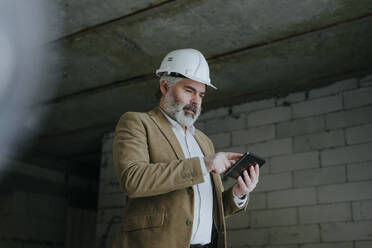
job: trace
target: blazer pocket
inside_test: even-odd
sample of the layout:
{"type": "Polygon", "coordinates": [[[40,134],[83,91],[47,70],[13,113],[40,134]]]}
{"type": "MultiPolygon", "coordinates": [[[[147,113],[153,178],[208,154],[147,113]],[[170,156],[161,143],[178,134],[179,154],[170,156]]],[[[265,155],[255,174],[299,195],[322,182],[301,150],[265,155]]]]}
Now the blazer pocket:
{"type": "Polygon", "coordinates": [[[160,227],[162,226],[164,222],[165,214],[163,213],[156,213],[158,214],[137,215],[132,216],[124,217],[123,224],[123,231],[127,232],[129,231],[133,231],[142,229],[160,227]]]}

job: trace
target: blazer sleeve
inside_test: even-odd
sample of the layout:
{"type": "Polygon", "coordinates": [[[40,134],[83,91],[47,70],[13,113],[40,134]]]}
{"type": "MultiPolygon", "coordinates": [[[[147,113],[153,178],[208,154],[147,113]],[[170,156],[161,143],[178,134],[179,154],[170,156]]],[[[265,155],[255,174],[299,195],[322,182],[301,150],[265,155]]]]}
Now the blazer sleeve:
{"type": "MultiPolygon", "coordinates": [[[[242,207],[238,207],[235,202],[233,198],[233,186],[224,191],[224,188],[221,180],[219,176],[217,182],[218,185],[215,185],[220,188],[221,188],[222,196],[222,201],[223,205],[224,215],[226,217],[239,213],[246,210],[248,205],[249,199],[249,195],[247,195],[248,198],[246,202],[242,207]]],[[[210,152],[211,154],[215,153],[213,142],[206,136],[204,136],[207,141],[208,139],[208,141],[210,148],[210,152]]]]}
{"type": "Polygon", "coordinates": [[[246,202],[242,207],[238,207],[235,202],[233,198],[233,187],[230,187],[229,189],[223,192],[223,197],[224,213],[225,217],[227,217],[241,212],[246,210],[248,205],[249,199],[249,195],[247,195],[248,198],[246,202]]]}
{"type": "Polygon", "coordinates": [[[132,198],[139,197],[145,197],[163,194],[201,183],[204,181],[199,157],[197,157],[160,163],[150,163],[149,149],[147,139],[147,132],[139,113],[127,112],[120,119],[115,130],[113,149],[114,162],[119,182],[121,187],[128,196],[132,198]]]}

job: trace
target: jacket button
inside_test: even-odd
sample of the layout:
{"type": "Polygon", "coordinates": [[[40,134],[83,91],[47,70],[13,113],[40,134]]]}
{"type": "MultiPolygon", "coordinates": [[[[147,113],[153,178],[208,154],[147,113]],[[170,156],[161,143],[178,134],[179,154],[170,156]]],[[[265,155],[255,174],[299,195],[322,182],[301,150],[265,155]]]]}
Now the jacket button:
{"type": "Polygon", "coordinates": [[[192,186],[191,188],[190,186],[187,190],[190,195],[193,195],[194,193],[192,186]]]}
{"type": "Polygon", "coordinates": [[[186,223],[187,226],[191,226],[193,223],[193,221],[189,220],[187,220],[186,223]]]}

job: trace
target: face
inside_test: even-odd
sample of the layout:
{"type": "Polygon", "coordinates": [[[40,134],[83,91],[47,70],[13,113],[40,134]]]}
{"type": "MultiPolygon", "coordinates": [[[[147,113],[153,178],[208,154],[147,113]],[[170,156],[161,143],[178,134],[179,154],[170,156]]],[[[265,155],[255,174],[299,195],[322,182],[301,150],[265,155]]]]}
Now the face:
{"type": "Polygon", "coordinates": [[[205,94],[206,85],[189,79],[185,78],[179,82],[174,85],[169,89],[165,92],[163,108],[171,117],[184,126],[192,126],[199,116],[201,111],[202,100],[205,94]]]}

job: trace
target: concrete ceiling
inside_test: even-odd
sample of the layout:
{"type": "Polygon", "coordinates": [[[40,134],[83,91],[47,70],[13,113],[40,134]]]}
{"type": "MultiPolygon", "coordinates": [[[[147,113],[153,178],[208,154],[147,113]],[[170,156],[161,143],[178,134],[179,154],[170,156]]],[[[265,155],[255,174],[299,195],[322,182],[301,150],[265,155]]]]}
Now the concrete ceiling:
{"type": "Polygon", "coordinates": [[[53,95],[45,95],[36,106],[51,111],[43,130],[26,157],[49,164],[35,158],[44,154],[84,166],[98,165],[103,134],[112,131],[121,114],[127,111],[148,111],[157,104],[154,94],[158,86],[154,73],[166,53],[174,49],[191,47],[202,51],[210,65],[212,82],[218,87],[218,91],[208,90],[203,109],[209,109],[284,94],[298,90],[311,88],[344,78],[363,75],[372,72],[372,0],[311,0],[249,0],[194,0],[142,1],[116,0],[107,1],[93,0],[59,0],[56,17],[53,21],[45,47],[49,49],[59,48],[58,57],[50,57],[46,63],[56,66],[58,70],[47,77],[57,87],[53,95]]]}

